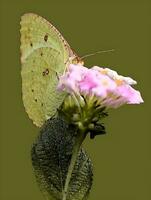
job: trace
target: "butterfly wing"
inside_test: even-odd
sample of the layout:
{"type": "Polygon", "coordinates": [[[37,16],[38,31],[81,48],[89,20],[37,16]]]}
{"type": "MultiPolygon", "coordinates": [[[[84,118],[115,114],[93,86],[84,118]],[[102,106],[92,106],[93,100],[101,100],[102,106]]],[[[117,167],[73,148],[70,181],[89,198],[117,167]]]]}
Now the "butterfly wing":
{"type": "Polygon", "coordinates": [[[43,18],[35,14],[30,13],[22,16],[21,21],[21,59],[22,67],[21,71],[22,81],[22,89],[23,101],[26,111],[31,119],[35,125],[41,127],[46,120],[55,114],[56,110],[62,102],[64,98],[64,94],[57,91],[56,89],[58,81],[58,75],[60,75],[64,72],[66,65],[67,60],[74,55],[73,51],[71,49],[68,44],[55,27],[43,18]]]}

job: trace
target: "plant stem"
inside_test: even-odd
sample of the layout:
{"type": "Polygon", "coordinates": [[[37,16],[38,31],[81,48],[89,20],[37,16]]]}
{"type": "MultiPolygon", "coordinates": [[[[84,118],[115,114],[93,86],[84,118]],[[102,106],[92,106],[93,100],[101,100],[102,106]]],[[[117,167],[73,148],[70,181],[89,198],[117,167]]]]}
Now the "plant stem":
{"type": "Polygon", "coordinates": [[[72,155],[70,163],[68,170],[67,176],[66,179],[64,188],[63,192],[63,196],[62,200],[66,200],[67,196],[67,194],[69,186],[70,181],[72,176],[72,172],[73,172],[77,157],[77,156],[79,152],[79,150],[84,139],[86,135],[85,136],[85,132],[83,129],[83,131],[81,130],[77,135],[73,149],[72,155]]]}
{"type": "Polygon", "coordinates": [[[73,93],[72,92],[72,97],[79,110],[80,114],[82,112],[81,107],[77,98],[75,94],[73,93]]]}

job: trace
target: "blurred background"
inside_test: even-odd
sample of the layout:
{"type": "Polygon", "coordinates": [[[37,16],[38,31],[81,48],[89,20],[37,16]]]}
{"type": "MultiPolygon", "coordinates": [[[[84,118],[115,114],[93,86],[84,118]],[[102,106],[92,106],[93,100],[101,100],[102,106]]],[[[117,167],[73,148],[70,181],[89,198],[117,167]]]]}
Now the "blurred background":
{"type": "Polygon", "coordinates": [[[118,71],[121,75],[130,76],[138,81],[138,85],[135,88],[140,90],[144,99],[145,103],[140,105],[127,105],[115,110],[110,110],[109,117],[105,119],[107,134],[102,136],[98,136],[93,140],[87,138],[84,144],[94,164],[94,181],[89,200],[151,200],[151,194],[151,111],[150,107],[151,97],[150,87],[151,75],[150,47],[151,41],[151,4],[149,0],[130,0],[116,1],[77,0],[73,1],[41,0],[0,0],[0,86],[1,90],[0,95],[0,193],[0,200],[44,200],[37,185],[32,169],[30,157],[31,146],[39,130],[32,123],[25,112],[22,101],[21,89],[20,62],[20,53],[19,49],[20,43],[19,25],[21,15],[25,13],[32,12],[36,13],[44,17],[56,26],[79,56],[94,52],[101,50],[115,49],[115,52],[97,55],[85,59],[85,66],[91,66],[95,65],[102,66],[106,66],[118,71]]]}

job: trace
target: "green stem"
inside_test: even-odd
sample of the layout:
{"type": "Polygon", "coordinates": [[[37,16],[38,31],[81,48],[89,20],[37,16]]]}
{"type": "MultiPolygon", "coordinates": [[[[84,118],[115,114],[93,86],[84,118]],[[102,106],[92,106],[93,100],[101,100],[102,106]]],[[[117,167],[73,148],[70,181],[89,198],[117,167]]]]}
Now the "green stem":
{"type": "Polygon", "coordinates": [[[78,108],[80,113],[82,112],[81,107],[77,98],[75,94],[73,93],[72,92],[72,97],[75,102],[75,104],[76,104],[78,108]]]}
{"type": "Polygon", "coordinates": [[[81,130],[78,134],[76,139],[75,142],[73,149],[72,155],[70,163],[68,170],[67,176],[66,179],[64,188],[63,192],[63,196],[62,200],[66,200],[67,196],[67,192],[68,192],[69,185],[72,175],[73,170],[76,162],[77,156],[79,152],[79,150],[84,139],[86,135],[85,134],[84,128],[83,130],[81,130]]]}

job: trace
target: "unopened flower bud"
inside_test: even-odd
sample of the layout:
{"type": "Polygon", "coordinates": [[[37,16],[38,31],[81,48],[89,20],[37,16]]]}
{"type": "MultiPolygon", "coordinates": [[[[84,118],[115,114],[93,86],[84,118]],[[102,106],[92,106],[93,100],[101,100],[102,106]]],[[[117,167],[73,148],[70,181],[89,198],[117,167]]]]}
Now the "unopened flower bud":
{"type": "Polygon", "coordinates": [[[88,126],[89,129],[92,130],[94,129],[94,124],[92,123],[91,122],[88,126]]]}
{"type": "Polygon", "coordinates": [[[80,120],[80,115],[76,113],[72,115],[74,116],[73,117],[72,120],[75,121],[75,122],[80,120]]]}

